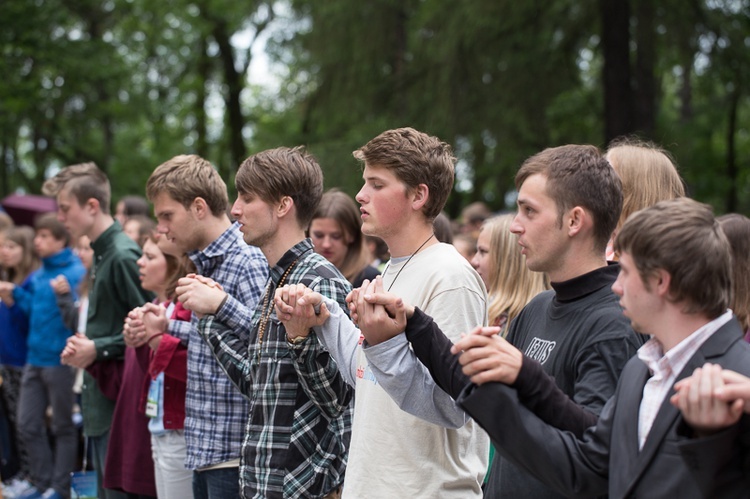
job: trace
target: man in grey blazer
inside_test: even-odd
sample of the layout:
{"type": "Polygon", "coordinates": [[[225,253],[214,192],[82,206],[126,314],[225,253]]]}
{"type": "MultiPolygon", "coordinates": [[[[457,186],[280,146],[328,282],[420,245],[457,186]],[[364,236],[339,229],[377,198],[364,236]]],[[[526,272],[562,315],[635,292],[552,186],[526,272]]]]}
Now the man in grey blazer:
{"type": "MultiPolygon", "coordinates": [[[[498,452],[561,493],[574,497],[588,497],[608,493],[611,498],[634,497],[746,497],[750,496],[750,416],[744,413],[736,423],[724,428],[700,426],[701,419],[682,412],[668,400],[675,393],[674,384],[708,362],[750,376],[750,346],[742,340],[742,328],[727,308],[731,292],[730,247],[709,207],[685,198],[664,202],[632,215],[618,236],[615,246],[620,255],[621,270],[613,289],[634,329],[652,337],[625,366],[615,393],[602,410],[599,421],[579,438],[546,424],[521,403],[514,388],[495,382],[467,386],[458,401],[466,411],[488,431],[498,452]]],[[[460,360],[470,372],[493,369],[492,348],[485,346],[482,355],[464,353],[460,360]]],[[[469,350],[472,343],[468,336],[455,345],[457,349],[469,350]]]]}

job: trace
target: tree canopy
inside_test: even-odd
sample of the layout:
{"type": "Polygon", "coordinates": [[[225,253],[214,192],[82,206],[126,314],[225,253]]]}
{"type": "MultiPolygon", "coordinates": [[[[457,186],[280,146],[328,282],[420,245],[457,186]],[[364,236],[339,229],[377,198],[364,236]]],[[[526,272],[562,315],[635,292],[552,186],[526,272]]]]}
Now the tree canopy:
{"type": "Polygon", "coordinates": [[[115,198],[140,193],[151,170],[173,155],[193,152],[212,160],[229,184],[240,162],[252,152],[281,145],[306,145],[323,165],[327,187],[339,187],[353,195],[361,183],[360,169],[351,152],[385,129],[410,125],[452,143],[459,157],[456,187],[447,209],[453,216],[466,203],[481,199],[496,209],[508,208],[515,170],[526,157],[546,147],[568,143],[590,143],[604,147],[617,136],[633,134],[660,144],[673,153],[693,197],[713,204],[718,211],[750,212],[750,49],[750,0],[598,0],[511,1],[503,0],[375,0],[368,2],[303,0],[232,2],[225,0],[151,2],[146,0],[5,0],[0,18],[0,150],[4,164],[0,187],[5,195],[20,188],[36,193],[47,174],[67,164],[94,160],[111,176],[115,198]],[[270,85],[257,84],[251,63],[264,50],[270,61],[270,85]]]}

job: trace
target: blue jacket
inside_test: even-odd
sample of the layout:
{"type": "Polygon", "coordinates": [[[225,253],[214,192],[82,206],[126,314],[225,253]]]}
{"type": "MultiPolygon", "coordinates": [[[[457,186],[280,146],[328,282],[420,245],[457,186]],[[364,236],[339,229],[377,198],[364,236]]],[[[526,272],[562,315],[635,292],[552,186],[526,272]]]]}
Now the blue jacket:
{"type": "Polygon", "coordinates": [[[71,290],[76,290],[85,274],[85,269],[79,258],[74,254],[70,248],[66,248],[55,255],[42,259],[42,267],[30,276],[31,285],[29,290],[17,286],[14,290],[13,295],[17,305],[29,318],[30,324],[29,329],[27,363],[34,366],[47,367],[60,365],[60,355],[66,344],[66,339],[73,333],[64,324],[58,307],[56,303],[56,297],[49,281],[60,275],[64,275],[70,284],[71,290]]]}
{"type": "MultiPolygon", "coordinates": [[[[9,366],[22,367],[26,364],[27,350],[27,340],[29,325],[28,317],[23,313],[19,307],[13,306],[10,307],[4,302],[0,304],[0,364],[9,366]]],[[[28,277],[20,286],[28,290],[32,280],[28,277]]]]}

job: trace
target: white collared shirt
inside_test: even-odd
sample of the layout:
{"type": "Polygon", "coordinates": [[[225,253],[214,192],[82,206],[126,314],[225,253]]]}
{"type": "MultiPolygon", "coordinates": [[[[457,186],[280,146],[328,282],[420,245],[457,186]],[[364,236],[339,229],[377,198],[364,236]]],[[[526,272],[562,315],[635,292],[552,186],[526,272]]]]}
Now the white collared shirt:
{"type": "Polygon", "coordinates": [[[654,336],[640,348],[637,353],[638,358],[646,364],[652,374],[644,387],[639,412],[638,430],[639,442],[639,449],[642,449],[655,419],[662,404],[675,382],[677,376],[706,340],[731,319],[733,315],[732,310],[727,310],[724,314],[702,326],[664,354],[662,344],[654,336]]]}

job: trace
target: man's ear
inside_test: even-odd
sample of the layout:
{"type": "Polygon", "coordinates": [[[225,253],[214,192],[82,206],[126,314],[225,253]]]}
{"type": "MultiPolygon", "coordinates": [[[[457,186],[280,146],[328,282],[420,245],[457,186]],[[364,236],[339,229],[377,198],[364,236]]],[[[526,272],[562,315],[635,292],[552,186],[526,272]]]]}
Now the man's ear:
{"type": "Polygon", "coordinates": [[[83,208],[93,215],[97,212],[101,211],[100,201],[94,198],[90,198],[88,199],[87,199],[83,206],[83,208]]]}
{"type": "Polygon", "coordinates": [[[572,237],[576,235],[585,229],[592,228],[592,218],[586,210],[580,206],[576,206],[568,211],[568,216],[564,221],[567,225],[568,235],[572,237]]]}
{"type": "Polygon", "coordinates": [[[425,184],[420,184],[415,188],[413,189],[411,193],[413,197],[412,204],[412,208],[416,211],[420,211],[429,199],[429,187],[425,184]]]}
{"type": "Polygon", "coordinates": [[[653,276],[649,278],[650,280],[650,284],[655,290],[659,296],[665,297],[669,297],[670,292],[671,276],[666,270],[662,269],[658,269],[653,272],[653,276]]]}
{"type": "Polygon", "coordinates": [[[201,220],[205,218],[211,211],[204,198],[200,197],[196,197],[191,204],[191,210],[194,214],[197,219],[201,220]]]}
{"type": "Polygon", "coordinates": [[[289,196],[282,196],[281,200],[277,202],[276,213],[279,218],[287,216],[290,212],[295,206],[293,198],[289,196]]]}

